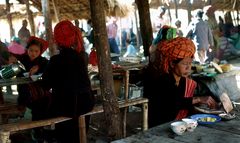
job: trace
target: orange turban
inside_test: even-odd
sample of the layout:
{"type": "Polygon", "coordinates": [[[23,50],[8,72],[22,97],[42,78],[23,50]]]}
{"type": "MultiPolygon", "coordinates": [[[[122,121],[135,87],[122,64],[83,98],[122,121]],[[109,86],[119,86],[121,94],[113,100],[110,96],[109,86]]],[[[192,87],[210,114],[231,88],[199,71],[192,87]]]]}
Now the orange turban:
{"type": "Polygon", "coordinates": [[[65,20],[60,22],[55,26],[54,31],[54,36],[56,44],[62,47],[69,48],[74,47],[77,52],[84,51],[83,40],[82,35],[80,30],[69,21],[67,20],[65,20]]]}
{"type": "Polygon", "coordinates": [[[182,37],[178,37],[163,43],[161,48],[160,51],[162,57],[161,66],[162,70],[164,73],[168,73],[169,71],[169,66],[172,61],[179,59],[187,58],[188,57],[190,58],[194,56],[195,52],[195,46],[193,42],[190,39],[182,37]]]}

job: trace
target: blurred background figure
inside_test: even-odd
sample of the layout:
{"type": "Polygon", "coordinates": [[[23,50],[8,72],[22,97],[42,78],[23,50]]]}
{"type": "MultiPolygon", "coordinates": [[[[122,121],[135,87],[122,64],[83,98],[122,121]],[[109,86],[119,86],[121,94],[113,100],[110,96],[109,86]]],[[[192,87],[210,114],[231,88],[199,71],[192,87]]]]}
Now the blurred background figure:
{"type": "Polygon", "coordinates": [[[137,51],[135,47],[134,47],[132,43],[128,38],[126,41],[127,50],[123,56],[124,57],[133,57],[137,56],[137,51]]]}
{"type": "Polygon", "coordinates": [[[210,28],[207,23],[202,20],[204,12],[200,9],[198,9],[193,12],[193,18],[189,25],[186,37],[192,39],[197,49],[195,56],[195,60],[201,63],[202,65],[207,59],[207,52],[210,48],[214,46],[214,44],[212,32],[210,28]]]}
{"type": "MultiPolygon", "coordinates": [[[[114,17],[111,17],[109,20],[108,25],[107,23],[107,28],[108,40],[110,48],[110,53],[120,54],[120,51],[118,45],[116,41],[118,28],[117,21],[118,20],[114,17]]],[[[114,57],[113,59],[112,57],[112,60],[117,61],[120,59],[118,57],[114,57]]]]}
{"type": "Polygon", "coordinates": [[[166,7],[162,6],[160,7],[159,8],[159,16],[154,19],[153,26],[152,25],[153,29],[154,37],[155,39],[156,35],[161,28],[165,25],[171,26],[170,25],[170,21],[168,15],[166,13],[166,9],[167,11],[166,7]]]}
{"type": "Polygon", "coordinates": [[[79,26],[79,24],[80,24],[78,19],[75,19],[74,22],[75,26],[82,32],[82,36],[85,36],[85,32],[84,29],[79,26]]]}
{"type": "Polygon", "coordinates": [[[22,26],[20,30],[18,32],[18,37],[19,37],[21,41],[20,41],[22,46],[25,47],[26,47],[28,40],[30,36],[30,32],[27,28],[28,23],[27,20],[23,20],[22,22],[22,26]]]}
{"type": "Polygon", "coordinates": [[[20,39],[17,37],[13,36],[11,40],[11,42],[8,47],[8,51],[14,55],[17,56],[24,54],[26,52],[24,47],[20,44],[20,39]]]}
{"type": "Polygon", "coordinates": [[[175,23],[176,28],[177,32],[176,30],[176,36],[179,37],[183,37],[183,33],[181,29],[181,21],[179,20],[178,19],[175,23]]]}

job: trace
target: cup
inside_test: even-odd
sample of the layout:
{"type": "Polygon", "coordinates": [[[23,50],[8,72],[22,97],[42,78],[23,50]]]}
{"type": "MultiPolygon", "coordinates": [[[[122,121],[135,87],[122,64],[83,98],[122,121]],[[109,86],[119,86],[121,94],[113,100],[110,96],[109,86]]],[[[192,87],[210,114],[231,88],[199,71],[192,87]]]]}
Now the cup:
{"type": "Polygon", "coordinates": [[[182,121],[178,121],[171,123],[171,127],[172,131],[178,135],[181,135],[186,131],[187,127],[186,123],[182,121]]]}
{"type": "Polygon", "coordinates": [[[184,118],[181,120],[186,123],[187,127],[187,131],[192,132],[194,131],[198,124],[197,120],[194,119],[184,118]]]}

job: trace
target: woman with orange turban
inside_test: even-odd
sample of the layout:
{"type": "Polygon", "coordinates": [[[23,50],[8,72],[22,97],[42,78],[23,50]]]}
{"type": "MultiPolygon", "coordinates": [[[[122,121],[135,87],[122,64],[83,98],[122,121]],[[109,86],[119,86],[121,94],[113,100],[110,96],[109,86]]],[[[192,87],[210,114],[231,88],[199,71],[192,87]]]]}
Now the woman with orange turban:
{"type": "Polygon", "coordinates": [[[56,117],[63,116],[72,118],[72,120],[56,124],[57,141],[63,143],[79,143],[79,137],[78,120],[79,116],[88,112],[91,111],[94,105],[94,99],[91,92],[91,86],[87,67],[86,54],[84,50],[83,43],[82,35],[80,30],[76,27],[68,20],[65,20],[60,22],[55,26],[54,31],[54,38],[57,45],[59,49],[59,54],[52,56],[46,69],[42,76],[42,84],[45,88],[52,89],[52,102],[50,106],[50,117],[56,117]]]}
{"type": "Polygon", "coordinates": [[[164,43],[161,48],[160,51],[161,56],[159,76],[151,78],[152,75],[147,73],[152,71],[147,71],[146,76],[144,82],[144,96],[149,99],[149,127],[151,127],[167,122],[174,120],[178,120],[186,117],[191,113],[194,104],[201,103],[206,104],[210,107],[215,107],[216,103],[211,96],[192,97],[196,86],[196,82],[188,78],[189,74],[190,76],[192,62],[195,51],[195,47],[192,41],[186,38],[181,37],[177,37],[164,43]]]}

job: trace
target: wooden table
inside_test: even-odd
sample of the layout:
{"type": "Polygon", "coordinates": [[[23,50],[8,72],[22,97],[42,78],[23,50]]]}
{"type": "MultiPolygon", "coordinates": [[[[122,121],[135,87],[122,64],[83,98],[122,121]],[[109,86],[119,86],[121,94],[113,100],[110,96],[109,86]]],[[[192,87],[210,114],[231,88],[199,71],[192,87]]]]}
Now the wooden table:
{"type": "Polygon", "coordinates": [[[217,123],[209,125],[198,125],[198,127],[192,132],[186,132],[181,136],[174,134],[170,128],[170,124],[171,122],[157,126],[146,131],[138,133],[138,134],[119,140],[114,141],[111,143],[184,143],[235,143],[239,143],[240,141],[240,112],[237,112],[237,118],[234,119],[229,121],[221,121],[217,123]]]}

